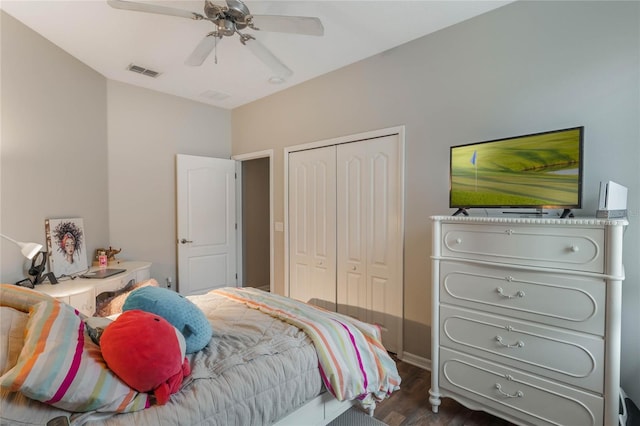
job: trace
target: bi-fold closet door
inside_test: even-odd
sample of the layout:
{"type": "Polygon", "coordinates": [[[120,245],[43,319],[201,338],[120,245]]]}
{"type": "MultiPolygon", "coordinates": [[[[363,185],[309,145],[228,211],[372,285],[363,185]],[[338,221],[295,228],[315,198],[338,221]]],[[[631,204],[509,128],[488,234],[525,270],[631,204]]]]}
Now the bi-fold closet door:
{"type": "Polygon", "coordinates": [[[336,310],[336,200],[336,168],[335,146],[289,153],[289,297],[311,303],[332,311],[336,310]]]}
{"type": "Polygon", "coordinates": [[[381,326],[385,348],[395,353],[400,349],[402,320],[402,195],[400,142],[397,134],[360,141],[289,153],[289,281],[290,297],[312,303],[381,326]]]}

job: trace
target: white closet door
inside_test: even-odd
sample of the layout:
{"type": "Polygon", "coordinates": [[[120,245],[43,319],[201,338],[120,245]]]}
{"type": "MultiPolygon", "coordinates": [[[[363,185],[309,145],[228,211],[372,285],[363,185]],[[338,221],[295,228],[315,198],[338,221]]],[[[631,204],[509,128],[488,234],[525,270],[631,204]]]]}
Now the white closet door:
{"type": "Polygon", "coordinates": [[[336,193],[335,146],[289,153],[289,245],[290,259],[289,263],[290,297],[317,305],[332,311],[336,311],[336,203],[336,193]]]}
{"type": "Polygon", "coordinates": [[[337,180],[340,184],[337,189],[337,215],[338,219],[337,238],[337,292],[338,312],[381,326],[384,346],[391,352],[397,352],[401,345],[402,298],[401,207],[401,182],[399,174],[400,145],[398,134],[364,141],[344,144],[337,147],[337,180]]]}

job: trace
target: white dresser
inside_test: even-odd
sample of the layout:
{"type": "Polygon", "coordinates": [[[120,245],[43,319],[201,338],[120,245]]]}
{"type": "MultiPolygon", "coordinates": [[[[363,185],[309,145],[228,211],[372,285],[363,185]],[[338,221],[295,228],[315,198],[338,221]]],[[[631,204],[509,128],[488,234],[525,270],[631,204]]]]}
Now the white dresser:
{"type": "Polygon", "coordinates": [[[623,231],[628,221],[581,218],[559,219],[437,216],[433,219],[432,296],[433,301],[431,405],[436,413],[442,397],[450,397],[470,408],[486,411],[514,423],[524,425],[613,426],[617,424],[619,386],[621,290],[624,273],[622,262],[623,231]]]}

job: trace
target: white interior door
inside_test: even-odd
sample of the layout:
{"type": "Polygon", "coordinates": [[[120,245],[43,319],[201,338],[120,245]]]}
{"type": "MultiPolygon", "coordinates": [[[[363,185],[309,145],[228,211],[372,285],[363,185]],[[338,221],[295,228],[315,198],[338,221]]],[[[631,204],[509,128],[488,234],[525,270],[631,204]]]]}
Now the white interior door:
{"type": "Polygon", "coordinates": [[[178,228],[177,241],[178,263],[178,291],[184,295],[201,294],[215,288],[237,285],[236,247],[236,193],[235,174],[236,162],[232,160],[184,155],[177,155],[177,212],[178,228]]]}
{"type": "Polygon", "coordinates": [[[335,205],[336,183],[335,160],[335,146],[289,153],[289,254],[289,296],[293,298],[335,311],[336,291],[335,281],[336,265],[336,222],[335,205]]]}
{"type": "Polygon", "coordinates": [[[401,180],[399,163],[400,155],[400,146],[398,134],[363,141],[343,144],[337,147],[337,179],[339,183],[337,191],[337,291],[338,311],[361,320],[380,326],[385,347],[392,352],[397,352],[401,346],[403,287],[402,281],[401,180]]]}

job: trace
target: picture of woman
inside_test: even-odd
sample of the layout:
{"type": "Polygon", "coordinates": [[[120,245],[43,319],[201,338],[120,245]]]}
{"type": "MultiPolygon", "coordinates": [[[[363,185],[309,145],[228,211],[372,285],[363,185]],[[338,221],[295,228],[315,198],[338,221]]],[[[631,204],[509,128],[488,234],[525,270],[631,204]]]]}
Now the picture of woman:
{"type": "Polygon", "coordinates": [[[47,242],[50,255],[51,267],[56,277],[67,276],[83,272],[87,269],[87,259],[84,248],[84,235],[82,219],[77,218],[75,219],[49,219],[45,222],[45,226],[47,233],[47,242]]]}

